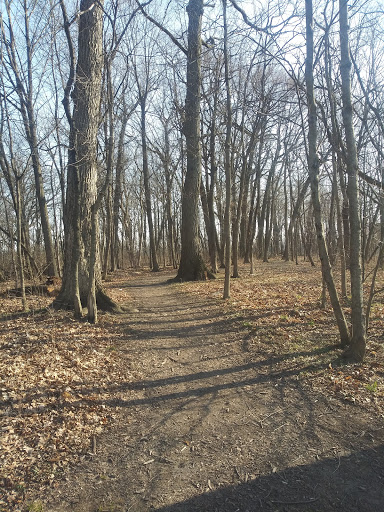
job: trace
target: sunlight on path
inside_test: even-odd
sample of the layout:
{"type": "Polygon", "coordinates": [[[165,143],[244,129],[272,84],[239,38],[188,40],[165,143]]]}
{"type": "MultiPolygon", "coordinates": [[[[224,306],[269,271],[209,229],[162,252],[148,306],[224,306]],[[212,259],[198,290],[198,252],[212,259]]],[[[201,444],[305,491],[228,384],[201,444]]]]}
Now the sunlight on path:
{"type": "Polygon", "coordinates": [[[177,510],[184,511],[228,511],[262,510],[284,510],[284,504],[290,504],[290,510],[308,510],[311,503],[322,504],[318,510],[341,510],[354,485],[353,503],[359,511],[379,509],[384,502],[382,479],[384,471],[380,462],[382,432],[372,423],[377,452],[362,451],[373,448],[372,439],[367,433],[366,418],[346,418],[345,406],[331,398],[317,395],[300,385],[295,366],[279,366],[280,360],[244,350],[244,335],[220,312],[220,306],[184,293],[180,285],[164,283],[170,275],[162,273],[141,275],[128,283],[129,294],[133,297],[135,312],[128,314],[119,351],[137,380],[116,388],[116,396],[106,405],[120,411],[118,423],[98,441],[97,453],[86,458],[83,463],[56,492],[55,501],[46,506],[47,511],[66,512],[177,510]],[[372,468],[372,489],[368,490],[364,481],[358,491],[359,477],[354,470],[357,460],[361,467],[372,468]],[[339,431],[348,433],[338,440],[339,431]]]}

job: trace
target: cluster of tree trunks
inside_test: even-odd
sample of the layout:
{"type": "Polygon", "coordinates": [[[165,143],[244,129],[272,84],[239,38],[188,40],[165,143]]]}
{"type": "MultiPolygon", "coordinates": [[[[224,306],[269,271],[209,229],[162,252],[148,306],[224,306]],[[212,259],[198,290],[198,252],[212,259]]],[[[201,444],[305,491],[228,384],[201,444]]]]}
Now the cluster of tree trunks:
{"type": "MultiPolygon", "coordinates": [[[[276,41],[290,28],[291,16],[275,25],[278,3],[251,20],[238,1],[224,0],[215,7],[200,0],[189,0],[187,7],[187,47],[149,12],[154,2],[124,6],[81,0],[79,12],[69,17],[66,3],[62,0],[48,13],[41,5],[41,17],[52,32],[52,49],[44,53],[33,22],[35,13],[25,2],[5,1],[0,20],[1,38],[0,111],[0,182],[5,214],[0,231],[5,236],[21,290],[25,288],[25,273],[57,276],[63,259],[62,289],[54,304],[58,307],[73,307],[78,317],[87,305],[89,321],[97,322],[97,307],[117,312],[119,308],[104,292],[101,278],[122,267],[127,259],[132,266],[148,263],[155,272],[168,263],[178,269],[177,280],[206,280],[225,267],[224,297],[230,297],[230,277],[239,277],[239,260],[249,263],[253,272],[254,256],[267,264],[271,255],[298,262],[300,254],[314,266],[318,251],[324,288],[328,293],[347,358],[362,360],[365,350],[367,321],[364,314],[362,285],[367,265],[374,266],[374,277],[383,265],[384,213],[383,193],[384,129],[376,91],[377,74],[372,46],[372,61],[362,74],[357,61],[358,45],[351,52],[348,3],[339,0],[336,17],[329,4],[318,14],[315,28],[312,0],[305,1],[306,53],[305,76],[301,78],[301,68],[288,60],[276,41]],[[43,54],[54,75],[54,126],[46,126],[47,138],[58,144],[44,143],[39,130],[39,117],[46,112],[38,99],[44,83],[36,71],[43,54]],[[203,22],[211,8],[222,21],[220,37],[203,38],[203,22]],[[62,49],[53,13],[60,13],[68,65],[55,70],[62,49]],[[32,242],[28,205],[29,176],[33,177],[36,240],[32,242]],[[43,173],[48,160],[57,173],[57,182],[50,171],[51,206],[46,198],[47,178],[43,173]],[[229,28],[238,13],[249,30],[242,34],[229,28]],[[351,327],[342,308],[351,288],[351,327]],[[352,70],[359,88],[359,101],[352,98],[351,87],[352,70]],[[44,263],[38,266],[39,253],[32,246],[44,248],[44,263]],[[336,263],[340,274],[340,291],[335,284],[334,271],[336,263]],[[64,128],[61,119],[60,94],[68,127],[64,128]],[[29,158],[18,157],[19,147],[28,148],[29,158]],[[60,240],[60,224],[64,225],[64,239],[60,240]],[[374,161],[377,175],[368,172],[374,161]],[[14,30],[22,20],[23,31],[14,30]],[[185,70],[185,87],[180,88],[185,70]],[[161,47],[161,35],[168,39],[161,47]],[[57,85],[64,80],[63,92],[57,85]]],[[[375,293],[373,279],[368,309],[375,293]]],[[[24,293],[23,308],[28,308],[24,293]]]]}

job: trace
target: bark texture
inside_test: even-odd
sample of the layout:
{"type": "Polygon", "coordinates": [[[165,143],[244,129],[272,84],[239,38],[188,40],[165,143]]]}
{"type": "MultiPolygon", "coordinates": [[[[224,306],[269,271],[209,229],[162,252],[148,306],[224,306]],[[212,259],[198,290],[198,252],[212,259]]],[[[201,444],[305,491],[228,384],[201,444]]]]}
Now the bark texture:
{"type": "Polygon", "coordinates": [[[97,198],[97,134],[99,123],[101,88],[101,79],[103,63],[102,46],[102,2],[96,4],[91,0],[81,0],[78,42],[78,55],[75,84],[73,93],[74,107],[71,125],[69,159],[67,185],[67,196],[65,212],[65,253],[62,289],[55,302],[56,306],[73,307],[78,308],[78,298],[84,306],[88,298],[90,279],[90,268],[95,275],[95,293],[98,306],[102,309],[114,310],[118,308],[103,292],[101,284],[101,274],[97,230],[97,210],[95,206],[97,198]],[[92,248],[92,237],[94,241],[92,248]]]}
{"type": "MultiPolygon", "coordinates": [[[[224,230],[225,230],[225,281],[224,285],[223,298],[226,299],[230,297],[231,249],[231,202],[232,180],[232,168],[231,163],[232,161],[230,152],[231,148],[232,114],[232,108],[230,84],[229,78],[228,45],[227,14],[227,4],[226,0],[222,0],[223,7],[224,29],[224,53],[225,75],[226,99],[226,127],[225,150],[225,157],[224,164],[225,168],[226,190],[224,230]]],[[[237,241],[234,233],[234,242],[237,250],[237,241]]],[[[237,257],[237,251],[236,249],[236,259],[237,257]]]]}
{"type": "Polygon", "coordinates": [[[185,120],[183,128],[186,141],[187,161],[187,167],[183,191],[182,206],[181,249],[180,264],[177,277],[178,280],[205,280],[208,274],[203,258],[199,238],[199,203],[201,175],[200,111],[201,73],[201,28],[203,9],[203,0],[190,0],[187,7],[189,19],[188,30],[187,75],[187,89],[185,105],[185,120]]]}
{"type": "Polygon", "coordinates": [[[327,286],[330,299],[339,331],[342,345],[348,345],[350,340],[347,323],[342,310],[334,280],[323,229],[323,226],[318,184],[319,180],[319,159],[317,153],[317,111],[314,90],[313,63],[314,46],[313,39],[313,13],[312,0],[306,0],[306,38],[307,54],[305,74],[307,91],[308,113],[308,162],[309,174],[311,185],[311,194],[313,206],[316,232],[317,238],[323,278],[327,286]]]}
{"type": "Polygon", "coordinates": [[[342,83],[342,112],[346,143],[346,163],[348,179],[347,191],[349,203],[350,235],[350,267],[352,303],[351,308],[352,332],[351,344],[345,355],[353,361],[362,361],[365,355],[366,341],[365,323],[363,307],[362,271],[361,264],[361,226],[359,210],[358,165],[357,149],[353,125],[353,113],[351,97],[351,79],[350,75],[351,65],[349,44],[348,5],[346,0],[340,0],[339,5],[340,35],[340,49],[341,53],[340,68],[342,83]]]}

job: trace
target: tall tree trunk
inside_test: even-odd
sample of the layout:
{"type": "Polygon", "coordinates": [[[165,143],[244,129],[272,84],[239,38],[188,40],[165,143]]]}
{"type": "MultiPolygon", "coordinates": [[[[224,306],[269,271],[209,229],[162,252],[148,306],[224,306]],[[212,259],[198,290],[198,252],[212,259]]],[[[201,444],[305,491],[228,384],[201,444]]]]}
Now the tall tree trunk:
{"type": "Polygon", "coordinates": [[[253,244],[256,232],[256,223],[259,216],[260,204],[260,184],[262,171],[261,158],[264,146],[264,139],[265,131],[262,129],[259,145],[256,166],[254,183],[252,190],[247,232],[246,249],[244,264],[248,261],[253,263],[253,244]]]}
{"type": "MultiPolygon", "coordinates": [[[[337,192],[336,197],[336,207],[338,239],[338,250],[340,257],[340,268],[341,290],[341,294],[343,298],[347,297],[346,265],[345,251],[344,238],[344,230],[339,196],[337,192]]],[[[337,155],[333,152],[332,160],[333,164],[333,171],[334,175],[332,179],[337,180],[337,166],[339,165],[337,155]]]]}
{"type": "Polygon", "coordinates": [[[186,139],[187,167],[183,189],[182,204],[181,249],[181,256],[177,279],[182,280],[206,280],[207,273],[202,254],[199,237],[199,205],[201,174],[200,114],[201,66],[201,27],[203,11],[203,0],[190,0],[187,6],[189,20],[188,28],[187,77],[187,88],[185,106],[185,119],[183,130],[186,139]]]}
{"type": "Polygon", "coordinates": [[[308,161],[309,175],[311,183],[311,191],[319,253],[321,263],[323,279],[326,283],[339,331],[342,345],[347,345],[350,341],[348,327],[340,303],[333,277],[332,269],[330,263],[324,235],[320,200],[319,193],[319,159],[317,153],[317,112],[314,91],[313,62],[314,47],[313,36],[313,15],[312,0],[306,0],[306,42],[307,54],[305,72],[305,76],[307,92],[308,112],[308,161]]]}
{"type": "Polygon", "coordinates": [[[111,270],[114,271],[122,266],[119,263],[119,214],[121,207],[122,186],[124,165],[124,139],[129,116],[125,111],[125,105],[123,105],[124,110],[122,116],[121,126],[119,136],[116,162],[115,185],[113,200],[113,238],[111,248],[111,270]]]}
{"type": "Polygon", "coordinates": [[[98,306],[102,309],[118,311],[118,307],[104,292],[101,283],[101,273],[98,242],[97,231],[97,135],[99,119],[101,88],[102,56],[102,2],[96,5],[90,0],[82,0],[80,6],[80,14],[78,44],[78,57],[74,93],[74,108],[71,126],[68,172],[67,195],[65,218],[65,256],[62,289],[54,304],[59,307],[76,306],[77,295],[83,305],[89,303],[90,278],[94,276],[95,294],[98,306]]]}
{"type": "MultiPolygon", "coordinates": [[[[227,0],[222,0],[224,25],[224,53],[225,75],[226,99],[226,120],[225,156],[224,159],[226,190],[225,203],[225,281],[224,285],[223,298],[226,299],[230,297],[230,285],[231,263],[231,204],[232,182],[231,136],[232,124],[232,115],[231,94],[229,78],[228,45],[227,14],[227,0]]],[[[238,242],[235,240],[236,246],[238,242]]],[[[237,249],[236,251],[236,259],[237,257],[237,249]]],[[[238,234],[234,235],[238,237],[238,234]]]]}
{"type": "Polygon", "coordinates": [[[16,200],[17,206],[16,210],[17,224],[17,255],[19,275],[20,284],[23,310],[24,312],[28,311],[28,306],[26,297],[25,284],[24,268],[22,250],[22,222],[21,217],[22,213],[21,204],[21,197],[20,184],[21,178],[18,176],[16,176],[16,200]]]}
{"type": "Polygon", "coordinates": [[[281,147],[280,136],[280,126],[278,129],[278,138],[275,153],[267,179],[266,187],[259,219],[257,239],[257,255],[259,259],[262,259],[264,254],[264,248],[265,242],[264,237],[264,233],[267,229],[266,225],[265,227],[267,206],[270,199],[272,184],[280,152],[281,147]]]}
{"type": "Polygon", "coordinates": [[[45,248],[46,260],[46,266],[44,270],[48,275],[57,276],[58,272],[56,262],[49,218],[43,182],[36,123],[36,114],[34,106],[36,101],[34,97],[34,87],[35,79],[33,75],[33,50],[34,46],[31,41],[29,21],[31,14],[28,9],[27,2],[24,3],[24,23],[23,34],[25,38],[26,66],[26,70],[19,69],[20,62],[18,53],[19,49],[15,47],[15,35],[13,30],[11,2],[5,1],[5,7],[8,17],[8,21],[7,28],[10,33],[5,34],[5,25],[1,23],[2,38],[7,51],[10,67],[14,76],[14,81],[20,105],[18,107],[22,117],[26,137],[31,153],[31,161],[34,174],[36,195],[38,203],[45,248]]]}
{"type": "Polygon", "coordinates": [[[342,112],[346,141],[346,161],[348,180],[347,191],[349,203],[350,235],[350,267],[352,303],[351,308],[352,332],[351,344],[346,352],[346,356],[355,361],[361,361],[365,358],[366,338],[363,304],[362,272],[361,265],[361,225],[359,213],[358,163],[357,151],[353,125],[353,113],[351,97],[351,81],[350,74],[351,66],[349,42],[348,4],[346,0],[339,0],[340,50],[341,54],[340,71],[342,82],[342,112]]]}
{"type": "Polygon", "coordinates": [[[287,235],[285,242],[285,246],[284,250],[283,259],[288,262],[290,258],[291,247],[290,249],[291,242],[293,238],[293,230],[296,222],[300,213],[300,210],[304,201],[307,191],[311,181],[309,176],[301,188],[301,189],[298,195],[290,220],[287,235]]]}
{"type": "Polygon", "coordinates": [[[148,225],[150,245],[150,258],[152,265],[152,271],[157,272],[160,270],[157,258],[154,227],[152,216],[152,204],[149,178],[148,157],[147,144],[146,125],[146,98],[147,100],[146,92],[140,93],[141,121],[141,129],[142,149],[143,171],[145,198],[146,209],[148,225]]]}
{"type": "Polygon", "coordinates": [[[172,212],[172,187],[171,164],[171,152],[170,148],[168,119],[163,122],[164,130],[164,157],[163,161],[166,184],[166,205],[167,227],[167,237],[169,257],[173,268],[177,268],[176,259],[175,235],[174,222],[172,212]]]}
{"type": "Polygon", "coordinates": [[[217,255],[216,242],[217,234],[215,218],[214,203],[214,196],[217,174],[216,151],[216,121],[218,97],[218,91],[215,91],[214,105],[213,110],[211,123],[210,136],[210,181],[208,186],[207,184],[207,202],[209,217],[209,226],[208,239],[210,259],[211,269],[213,273],[218,273],[217,262],[217,255]]]}
{"type": "MultiPolygon", "coordinates": [[[[239,194],[237,204],[235,208],[236,200],[236,192],[234,184],[235,180],[233,179],[232,187],[233,203],[232,235],[232,248],[233,270],[233,277],[238,279],[239,275],[238,265],[239,247],[239,240],[240,224],[242,207],[242,203],[244,196],[244,189],[245,185],[247,164],[245,158],[245,154],[244,156],[241,173],[240,180],[239,194]]],[[[230,165],[231,169],[234,166],[230,165]]],[[[227,103],[227,109],[228,107],[228,101],[227,103]]]]}
{"type": "MultiPolygon", "coordinates": [[[[105,67],[106,79],[107,113],[104,125],[106,145],[106,159],[107,175],[111,177],[114,164],[114,146],[115,134],[113,114],[113,91],[111,71],[111,62],[107,58],[105,67]]],[[[112,232],[112,184],[109,183],[106,194],[105,207],[106,211],[105,226],[105,237],[102,274],[104,279],[107,279],[109,258],[111,252],[112,232]]]]}

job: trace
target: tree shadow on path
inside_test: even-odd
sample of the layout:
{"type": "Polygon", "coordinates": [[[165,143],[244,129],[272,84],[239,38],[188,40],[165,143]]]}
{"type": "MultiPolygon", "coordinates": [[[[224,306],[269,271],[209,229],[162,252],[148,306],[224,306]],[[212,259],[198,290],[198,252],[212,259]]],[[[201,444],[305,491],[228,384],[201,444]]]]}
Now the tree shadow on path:
{"type": "Polygon", "coordinates": [[[230,487],[220,488],[172,505],[155,509],[159,512],[248,512],[259,511],[290,512],[332,512],[337,511],[360,512],[384,511],[384,445],[376,448],[358,451],[346,456],[327,459],[307,465],[294,466],[279,472],[271,467],[271,474],[261,476],[252,480],[238,468],[234,467],[234,477],[238,479],[239,483],[230,487]]]}

